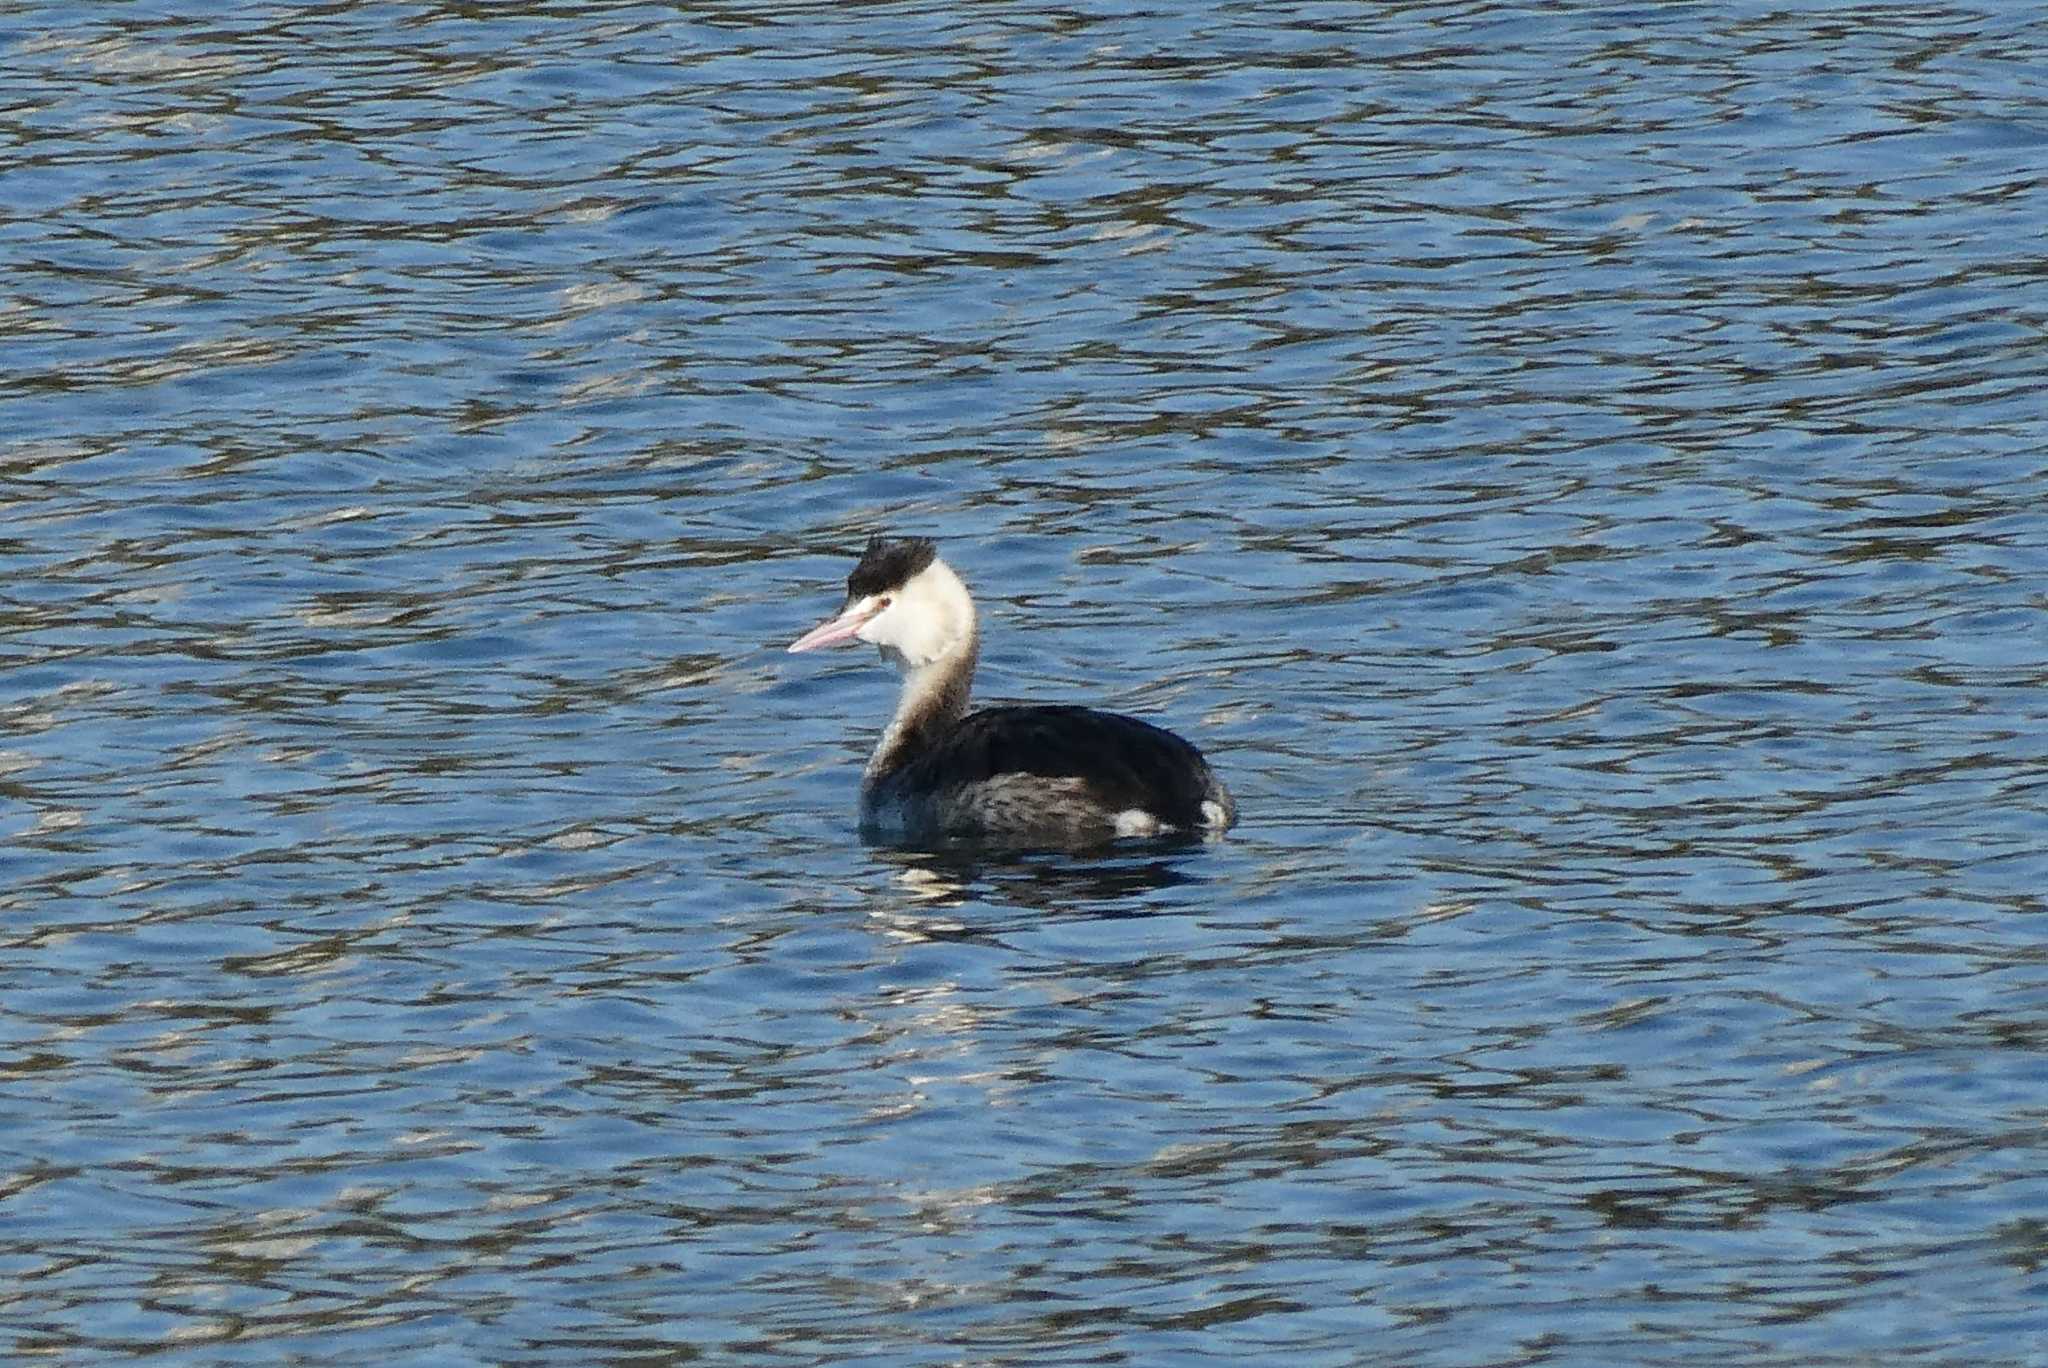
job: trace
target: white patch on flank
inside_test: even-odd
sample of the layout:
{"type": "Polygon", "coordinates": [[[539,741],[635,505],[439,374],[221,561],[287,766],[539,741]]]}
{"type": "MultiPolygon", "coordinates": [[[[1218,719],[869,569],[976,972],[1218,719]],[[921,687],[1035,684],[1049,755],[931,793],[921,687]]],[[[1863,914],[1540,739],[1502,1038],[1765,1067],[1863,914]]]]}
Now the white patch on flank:
{"type": "Polygon", "coordinates": [[[1226,824],[1228,816],[1223,806],[1213,801],[1204,801],[1201,806],[1201,812],[1204,825],[1213,829],[1222,829],[1226,824]]]}
{"type": "Polygon", "coordinates": [[[1156,816],[1141,809],[1133,808],[1116,813],[1113,820],[1115,833],[1118,837],[1149,836],[1157,834],[1161,829],[1162,824],[1156,816]]]}

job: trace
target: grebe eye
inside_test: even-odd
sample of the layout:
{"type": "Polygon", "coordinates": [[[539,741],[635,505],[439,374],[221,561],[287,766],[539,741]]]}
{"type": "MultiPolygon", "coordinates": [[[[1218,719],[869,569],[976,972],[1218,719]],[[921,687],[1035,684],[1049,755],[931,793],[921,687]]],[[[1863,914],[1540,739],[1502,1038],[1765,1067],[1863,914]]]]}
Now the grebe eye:
{"type": "Polygon", "coordinates": [[[891,606],[893,601],[892,597],[888,595],[884,595],[878,600],[877,611],[885,611],[891,606]]]}

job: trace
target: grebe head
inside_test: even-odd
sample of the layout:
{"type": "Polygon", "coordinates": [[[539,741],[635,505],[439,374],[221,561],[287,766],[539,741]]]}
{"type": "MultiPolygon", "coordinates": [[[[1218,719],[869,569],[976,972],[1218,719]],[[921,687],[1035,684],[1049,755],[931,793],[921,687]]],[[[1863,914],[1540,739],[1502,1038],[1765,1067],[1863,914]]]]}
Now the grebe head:
{"type": "Polygon", "coordinates": [[[935,544],[928,538],[888,539],[874,537],[848,579],[848,598],[842,611],[790,644],[789,652],[802,652],[859,641],[876,645],[885,659],[906,671],[923,668],[975,642],[975,609],[964,585],[949,566],[937,557],[935,544]]]}

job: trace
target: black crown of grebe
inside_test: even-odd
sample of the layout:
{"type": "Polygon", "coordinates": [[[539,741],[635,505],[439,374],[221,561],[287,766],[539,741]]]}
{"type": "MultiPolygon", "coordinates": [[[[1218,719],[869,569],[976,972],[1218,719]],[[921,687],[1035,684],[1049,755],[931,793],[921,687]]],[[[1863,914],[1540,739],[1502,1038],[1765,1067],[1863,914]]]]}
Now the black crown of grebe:
{"type": "Polygon", "coordinates": [[[863,774],[861,828],[872,839],[913,841],[951,838],[1064,846],[1090,845],[1119,837],[1220,833],[1235,820],[1235,802],[1196,748],[1178,735],[1131,717],[1074,706],[1006,706],[967,711],[979,645],[976,610],[967,589],[927,538],[874,539],[849,576],[844,610],[790,644],[788,651],[802,652],[859,641],[873,644],[904,676],[900,701],[863,774]]]}

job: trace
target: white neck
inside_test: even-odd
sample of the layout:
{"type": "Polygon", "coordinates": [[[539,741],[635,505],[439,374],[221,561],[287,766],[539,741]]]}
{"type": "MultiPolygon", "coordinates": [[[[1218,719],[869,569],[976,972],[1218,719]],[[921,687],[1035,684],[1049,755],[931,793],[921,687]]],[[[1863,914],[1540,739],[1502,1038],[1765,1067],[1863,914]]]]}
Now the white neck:
{"type": "Polygon", "coordinates": [[[865,779],[871,781],[911,759],[966,712],[978,655],[978,634],[971,629],[967,637],[956,642],[946,653],[921,665],[904,668],[903,685],[893,717],[885,729],[866,768],[865,779]]]}
{"type": "Polygon", "coordinates": [[[862,632],[903,675],[903,685],[895,711],[866,769],[869,782],[909,760],[966,712],[978,655],[978,625],[974,605],[962,582],[943,561],[936,560],[890,596],[892,604],[862,632]]]}

